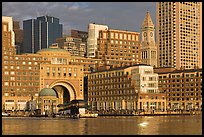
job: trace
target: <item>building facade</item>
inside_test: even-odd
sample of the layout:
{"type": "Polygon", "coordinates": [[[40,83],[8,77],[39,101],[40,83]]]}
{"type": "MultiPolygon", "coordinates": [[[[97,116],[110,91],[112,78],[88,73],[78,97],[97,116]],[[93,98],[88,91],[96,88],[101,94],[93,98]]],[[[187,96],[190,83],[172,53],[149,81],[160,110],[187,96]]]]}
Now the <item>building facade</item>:
{"type": "Polygon", "coordinates": [[[144,65],[139,65],[129,67],[117,68],[102,71],[95,72],[88,75],[88,102],[90,106],[91,106],[93,110],[104,111],[108,111],[113,110],[118,111],[123,110],[134,111],[138,112],[139,111],[144,111],[149,112],[154,110],[157,111],[166,111],[166,100],[165,93],[160,92],[158,89],[158,74],[154,73],[152,66],[144,65]]]}
{"type": "Polygon", "coordinates": [[[43,49],[44,48],[49,48],[49,46],[56,42],[56,38],[58,38],[62,37],[62,24],[59,24],[59,19],[54,17],[48,16],[47,15],[45,16],[37,17],[37,19],[33,19],[25,20],[23,22],[23,32],[24,38],[23,49],[23,53],[35,53],[39,50],[43,49]]]}
{"type": "Polygon", "coordinates": [[[104,64],[112,67],[118,67],[127,66],[140,63],[141,62],[140,51],[140,34],[139,32],[135,32],[119,30],[107,29],[109,30],[100,30],[99,33],[98,43],[98,47],[96,51],[96,58],[102,60],[104,64]]]}
{"type": "Polygon", "coordinates": [[[156,32],[157,38],[156,42],[158,46],[158,67],[174,67],[178,69],[182,67],[186,69],[191,69],[197,67],[202,68],[202,2],[157,2],[156,13],[156,32]]]}
{"type": "Polygon", "coordinates": [[[80,38],[69,36],[65,36],[62,38],[58,38],[56,39],[56,43],[57,43],[59,47],[65,49],[70,52],[72,56],[79,56],[84,57],[86,53],[85,54],[86,47],[85,49],[86,45],[86,44],[82,42],[82,39],[80,38]]]}
{"type": "Polygon", "coordinates": [[[68,51],[54,47],[52,47],[40,50],[35,54],[28,54],[16,55],[15,47],[14,43],[12,25],[13,27],[13,22],[12,17],[6,17],[2,16],[2,52],[2,111],[10,111],[10,112],[30,110],[31,108],[29,104],[33,103],[34,109],[38,109],[38,99],[40,91],[45,88],[51,88],[56,92],[57,98],[59,104],[64,104],[76,99],[84,99],[84,78],[83,65],[70,65],[70,59],[71,55],[68,51]]]}
{"type": "Polygon", "coordinates": [[[165,68],[167,69],[161,68],[159,68],[154,70],[155,73],[158,73],[159,77],[159,90],[160,90],[166,93],[167,103],[167,110],[172,111],[185,110],[183,111],[198,110],[202,110],[202,69],[191,69],[181,70],[177,70],[174,68],[165,68]]]}
{"type": "Polygon", "coordinates": [[[83,43],[84,43],[84,46],[82,46],[84,49],[84,53],[85,51],[84,57],[87,57],[87,44],[88,32],[77,30],[71,29],[71,36],[77,38],[81,38],[83,43]]]}
{"type": "Polygon", "coordinates": [[[99,30],[107,30],[108,28],[108,26],[99,24],[91,23],[88,25],[88,31],[87,46],[87,57],[95,58],[94,57],[96,56],[97,44],[97,40],[99,36],[99,30]]]}
{"type": "Polygon", "coordinates": [[[142,25],[141,28],[142,35],[141,48],[141,63],[143,64],[147,64],[152,66],[157,67],[157,47],[155,43],[155,28],[150,15],[149,11],[147,11],[147,12],[142,25]]]}

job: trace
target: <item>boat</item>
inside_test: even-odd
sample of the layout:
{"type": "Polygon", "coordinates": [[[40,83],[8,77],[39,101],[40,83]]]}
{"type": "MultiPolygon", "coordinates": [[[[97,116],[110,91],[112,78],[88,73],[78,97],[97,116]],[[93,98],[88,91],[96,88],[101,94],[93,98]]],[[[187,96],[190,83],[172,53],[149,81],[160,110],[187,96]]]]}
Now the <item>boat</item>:
{"type": "Polygon", "coordinates": [[[84,113],[83,115],[83,113],[78,116],[81,118],[94,118],[98,117],[98,113],[86,113],[88,114],[84,113]]]}
{"type": "Polygon", "coordinates": [[[2,117],[6,117],[10,116],[10,114],[3,112],[2,113],[2,117]]]}

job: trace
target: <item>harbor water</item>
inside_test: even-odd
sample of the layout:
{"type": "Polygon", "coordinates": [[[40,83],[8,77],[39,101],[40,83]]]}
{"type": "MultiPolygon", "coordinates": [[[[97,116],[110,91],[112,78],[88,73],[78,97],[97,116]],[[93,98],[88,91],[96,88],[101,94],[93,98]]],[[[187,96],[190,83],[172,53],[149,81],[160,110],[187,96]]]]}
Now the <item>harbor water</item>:
{"type": "Polygon", "coordinates": [[[2,134],[5,135],[202,135],[202,115],[179,115],[175,116],[100,116],[96,118],[84,118],[76,119],[64,118],[34,117],[2,117],[2,134]]]}

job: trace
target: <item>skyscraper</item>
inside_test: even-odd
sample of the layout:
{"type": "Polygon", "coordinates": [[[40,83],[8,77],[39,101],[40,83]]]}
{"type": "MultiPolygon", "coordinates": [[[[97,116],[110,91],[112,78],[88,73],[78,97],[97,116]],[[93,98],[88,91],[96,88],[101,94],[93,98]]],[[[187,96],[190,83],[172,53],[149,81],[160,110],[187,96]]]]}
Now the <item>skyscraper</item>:
{"type": "Polygon", "coordinates": [[[45,16],[37,17],[37,19],[31,19],[23,21],[23,25],[24,41],[23,52],[26,53],[35,53],[39,50],[45,48],[47,48],[52,44],[56,42],[56,38],[58,38],[62,37],[62,24],[59,24],[59,19],[54,17],[48,16],[47,15],[45,16]]]}
{"type": "Polygon", "coordinates": [[[23,50],[23,31],[20,27],[19,21],[13,21],[13,30],[15,34],[15,40],[16,52],[17,54],[21,54],[23,50]]]}
{"type": "Polygon", "coordinates": [[[156,41],[158,46],[158,67],[173,67],[178,69],[182,68],[189,69],[197,67],[202,68],[202,2],[157,2],[156,21],[156,33],[157,37],[156,41]]]}
{"type": "Polygon", "coordinates": [[[141,28],[142,35],[141,48],[141,61],[143,64],[147,64],[152,66],[157,67],[157,48],[155,42],[155,28],[150,15],[149,11],[147,11],[147,12],[142,25],[141,28]]]}

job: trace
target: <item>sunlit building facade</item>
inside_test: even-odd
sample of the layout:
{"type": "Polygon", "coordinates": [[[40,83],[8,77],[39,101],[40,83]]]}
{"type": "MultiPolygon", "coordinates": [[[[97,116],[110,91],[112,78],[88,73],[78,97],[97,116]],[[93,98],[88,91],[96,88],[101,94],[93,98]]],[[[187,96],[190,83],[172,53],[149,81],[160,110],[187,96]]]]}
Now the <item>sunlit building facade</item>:
{"type": "Polygon", "coordinates": [[[58,101],[56,101],[60,104],[67,103],[75,99],[84,99],[84,69],[83,65],[70,65],[70,58],[71,56],[69,52],[65,50],[54,46],[52,47],[40,50],[35,54],[28,54],[16,55],[15,47],[14,35],[12,27],[12,17],[8,17],[2,16],[2,52],[2,111],[23,111],[31,109],[29,102],[31,102],[34,106],[38,107],[37,102],[39,95],[40,91],[45,88],[49,88],[53,89],[56,93],[58,101]]]}
{"type": "Polygon", "coordinates": [[[144,111],[149,112],[154,110],[159,111],[166,111],[166,98],[165,93],[160,92],[158,89],[158,74],[154,73],[152,66],[139,64],[134,66],[128,67],[117,68],[100,71],[92,73],[88,75],[88,102],[94,111],[95,110],[101,111],[114,110],[118,111],[119,110],[144,111]]]}
{"type": "Polygon", "coordinates": [[[57,43],[59,47],[65,49],[70,52],[72,56],[79,56],[84,57],[86,53],[85,54],[86,46],[85,48],[86,44],[84,43],[83,43],[81,38],[78,38],[70,36],[65,36],[62,38],[58,38],[56,39],[56,43],[57,43]]]}
{"type": "Polygon", "coordinates": [[[192,69],[197,67],[202,68],[202,2],[157,2],[156,9],[156,33],[157,37],[156,42],[158,46],[158,67],[174,67],[178,69],[183,68],[188,69],[192,69]]]}
{"type": "Polygon", "coordinates": [[[181,70],[177,70],[174,68],[159,68],[154,70],[155,73],[158,73],[159,79],[158,78],[159,84],[159,90],[164,92],[165,94],[166,92],[167,104],[167,110],[175,111],[182,110],[190,111],[191,110],[201,110],[202,108],[202,69],[191,69],[181,70]]]}
{"type": "Polygon", "coordinates": [[[111,68],[127,66],[138,64],[141,62],[140,51],[140,33],[138,32],[127,31],[121,30],[117,30],[109,29],[107,30],[100,30],[99,32],[98,43],[98,47],[96,51],[96,58],[102,60],[105,66],[106,65],[113,67],[111,68]]]}

